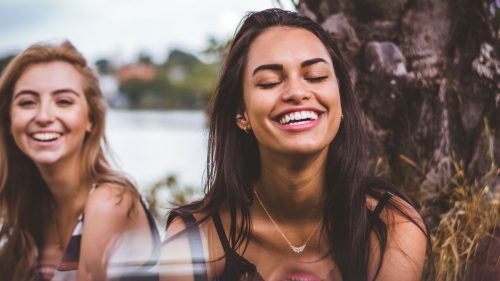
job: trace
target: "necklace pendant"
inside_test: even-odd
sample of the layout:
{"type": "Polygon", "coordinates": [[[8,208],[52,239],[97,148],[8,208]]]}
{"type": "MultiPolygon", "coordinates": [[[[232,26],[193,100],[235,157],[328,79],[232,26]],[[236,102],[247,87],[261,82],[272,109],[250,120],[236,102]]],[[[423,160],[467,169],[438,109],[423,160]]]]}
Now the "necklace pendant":
{"type": "Polygon", "coordinates": [[[299,247],[291,246],[291,249],[296,253],[300,253],[305,249],[306,245],[303,245],[299,247]]]}

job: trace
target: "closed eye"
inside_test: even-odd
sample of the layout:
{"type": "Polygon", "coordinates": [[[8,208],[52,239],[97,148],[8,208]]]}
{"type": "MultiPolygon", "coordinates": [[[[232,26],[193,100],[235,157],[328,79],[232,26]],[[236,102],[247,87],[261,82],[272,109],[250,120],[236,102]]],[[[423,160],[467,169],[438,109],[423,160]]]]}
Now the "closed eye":
{"type": "Polygon", "coordinates": [[[269,89],[274,87],[280,84],[281,82],[281,81],[279,82],[265,83],[261,83],[257,84],[258,87],[262,89],[269,89]]]}
{"type": "Polygon", "coordinates": [[[59,99],[57,102],[57,104],[64,106],[68,106],[73,104],[74,102],[72,100],[66,99],[59,99]]]}
{"type": "Polygon", "coordinates": [[[22,100],[18,102],[18,106],[23,107],[27,107],[35,104],[35,101],[31,100],[22,100]]]}
{"type": "Polygon", "coordinates": [[[327,79],[329,77],[325,75],[325,76],[314,77],[306,78],[306,80],[314,83],[315,82],[320,82],[327,79]]]}

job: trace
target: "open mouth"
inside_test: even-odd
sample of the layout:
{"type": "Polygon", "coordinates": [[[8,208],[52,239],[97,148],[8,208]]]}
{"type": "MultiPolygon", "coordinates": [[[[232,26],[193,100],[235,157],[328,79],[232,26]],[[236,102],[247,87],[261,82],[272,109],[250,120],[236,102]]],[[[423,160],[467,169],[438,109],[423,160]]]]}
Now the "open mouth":
{"type": "Polygon", "coordinates": [[[38,141],[45,142],[49,142],[54,141],[58,139],[63,135],[62,133],[54,132],[40,132],[32,134],[32,138],[38,141]]]}
{"type": "Polygon", "coordinates": [[[306,124],[313,121],[318,119],[320,115],[319,113],[312,111],[296,111],[298,112],[293,112],[285,114],[278,119],[280,124],[282,125],[286,125],[290,126],[306,124]]]}

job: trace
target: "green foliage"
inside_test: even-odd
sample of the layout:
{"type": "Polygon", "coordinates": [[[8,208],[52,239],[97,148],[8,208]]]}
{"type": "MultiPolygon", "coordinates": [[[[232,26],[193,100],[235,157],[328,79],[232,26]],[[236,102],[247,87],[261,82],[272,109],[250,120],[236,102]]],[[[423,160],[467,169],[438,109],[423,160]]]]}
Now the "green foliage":
{"type": "Polygon", "coordinates": [[[138,63],[149,64],[153,64],[153,61],[151,56],[145,52],[141,52],[139,55],[138,59],[138,63]]]}
{"type": "Polygon", "coordinates": [[[189,53],[179,50],[172,50],[163,64],[155,65],[143,53],[138,61],[154,66],[155,72],[155,77],[151,80],[130,79],[121,82],[119,89],[128,99],[132,107],[137,108],[201,108],[206,104],[210,97],[217,81],[220,65],[220,61],[209,63],[203,62],[193,55],[189,53]]]}
{"type": "Polygon", "coordinates": [[[161,227],[165,225],[167,210],[172,207],[185,204],[197,197],[201,197],[201,189],[197,188],[196,189],[188,186],[182,186],[179,184],[175,175],[170,174],[159,180],[148,188],[146,189],[144,197],[148,203],[151,212],[161,227]]]}
{"type": "Polygon", "coordinates": [[[227,49],[231,41],[232,40],[219,40],[213,37],[212,37],[210,38],[209,39],[208,46],[204,51],[203,49],[202,53],[208,60],[216,63],[218,62],[222,62],[223,59],[225,55],[227,49]]]}
{"type": "Polygon", "coordinates": [[[134,107],[139,108],[153,108],[164,107],[174,98],[173,95],[167,95],[172,87],[167,80],[161,79],[157,77],[150,81],[146,81],[137,79],[133,79],[127,80],[121,83],[119,87],[119,90],[126,95],[129,100],[130,104],[134,107]]]}
{"type": "Polygon", "coordinates": [[[113,72],[113,68],[109,60],[104,58],[102,59],[98,59],[95,63],[95,65],[99,74],[103,75],[110,74],[113,72]]]}
{"type": "Polygon", "coordinates": [[[189,53],[177,49],[173,49],[175,50],[171,51],[167,59],[164,64],[167,68],[170,66],[182,66],[188,69],[192,68],[201,63],[199,59],[195,56],[189,53]]]}

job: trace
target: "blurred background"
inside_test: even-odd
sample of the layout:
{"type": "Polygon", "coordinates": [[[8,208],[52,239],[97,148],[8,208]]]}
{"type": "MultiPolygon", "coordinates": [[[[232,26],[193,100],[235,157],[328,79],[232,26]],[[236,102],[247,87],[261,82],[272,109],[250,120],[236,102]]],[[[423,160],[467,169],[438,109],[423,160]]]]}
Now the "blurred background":
{"type": "Polygon", "coordinates": [[[107,128],[108,139],[118,167],[134,179],[143,193],[164,178],[181,187],[189,187],[196,191],[200,190],[206,157],[205,115],[203,111],[217,79],[225,47],[242,17],[249,11],[277,7],[293,9],[292,2],[280,4],[271,0],[204,1],[196,0],[175,1],[153,0],[138,1],[132,0],[78,0],[74,1],[54,0],[0,0],[0,70],[4,67],[12,57],[35,42],[70,40],[84,55],[99,74],[101,85],[109,105],[107,128]]]}
{"type": "Polygon", "coordinates": [[[351,76],[362,111],[369,147],[366,151],[373,174],[390,180],[407,193],[418,207],[428,225],[432,240],[436,279],[441,281],[464,280],[500,280],[500,145],[500,0],[183,0],[71,0],[0,0],[0,70],[19,52],[35,42],[68,39],[84,54],[98,73],[109,106],[107,132],[117,166],[136,181],[141,192],[145,196],[163,229],[166,211],[174,202],[183,203],[201,197],[206,153],[206,133],[205,107],[216,83],[225,48],[240,20],[249,11],[277,7],[298,11],[316,21],[336,39],[351,68],[351,76]]]}

